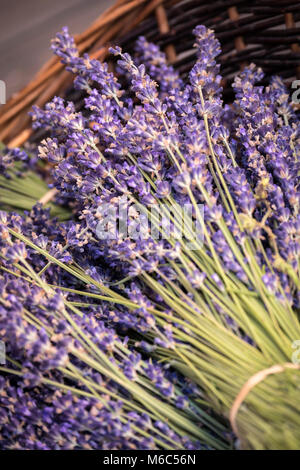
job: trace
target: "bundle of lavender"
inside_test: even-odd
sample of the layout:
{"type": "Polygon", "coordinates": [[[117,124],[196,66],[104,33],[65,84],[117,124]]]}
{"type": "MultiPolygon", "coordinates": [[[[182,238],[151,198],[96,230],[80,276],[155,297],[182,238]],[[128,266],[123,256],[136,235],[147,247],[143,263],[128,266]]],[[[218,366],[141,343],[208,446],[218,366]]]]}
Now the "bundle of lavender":
{"type": "Polygon", "coordinates": [[[280,78],[273,78],[267,87],[258,86],[264,73],[251,64],[234,81],[235,100],[232,106],[224,105],[217,57],[221,50],[213,32],[200,25],[195,30],[198,59],[185,84],[157,47],[140,37],[134,59],[117,47],[111,50],[118,59],[119,80],[110,73],[106,64],[80,56],[66,28],[53,41],[52,49],[76,76],[74,85],[86,94],[84,111],[77,112],[74,105],[58,98],[32,113],[34,126],[49,132],[38,148],[39,157],[51,163],[53,183],[59,201],[73,208],[72,220],[62,223],[52,221],[48,212],[37,206],[23,217],[1,213],[1,339],[6,343],[8,365],[3,367],[3,388],[0,399],[3,409],[0,420],[3,447],[48,448],[227,448],[230,437],[221,420],[228,419],[237,438],[236,447],[255,449],[297,449],[300,443],[299,403],[300,369],[296,348],[300,340],[299,307],[299,240],[300,236],[299,201],[299,120],[290,104],[287,92],[280,78]]]}
{"type": "Polygon", "coordinates": [[[0,358],[2,375],[0,379],[0,449],[52,450],[91,449],[224,449],[228,448],[227,429],[197,402],[202,393],[193,382],[168,366],[162,365],[147,354],[141,354],[133,343],[126,327],[126,311],[136,307],[135,303],[110,290],[108,286],[112,277],[108,268],[101,265],[86,230],[73,222],[61,224],[50,218],[50,212],[37,205],[23,216],[0,211],[1,228],[0,329],[1,333],[0,358]],[[18,242],[20,236],[26,243],[18,242]]]}
{"type": "Polygon", "coordinates": [[[70,211],[62,206],[51,202],[51,196],[48,201],[44,200],[45,194],[48,198],[49,191],[46,183],[39,173],[44,166],[37,164],[36,158],[31,158],[25,151],[18,149],[6,149],[1,156],[1,143],[0,146],[0,208],[10,212],[14,211],[23,215],[24,210],[29,210],[35,205],[37,200],[41,200],[45,207],[51,209],[51,216],[56,217],[60,220],[66,220],[70,218],[70,211]]]}

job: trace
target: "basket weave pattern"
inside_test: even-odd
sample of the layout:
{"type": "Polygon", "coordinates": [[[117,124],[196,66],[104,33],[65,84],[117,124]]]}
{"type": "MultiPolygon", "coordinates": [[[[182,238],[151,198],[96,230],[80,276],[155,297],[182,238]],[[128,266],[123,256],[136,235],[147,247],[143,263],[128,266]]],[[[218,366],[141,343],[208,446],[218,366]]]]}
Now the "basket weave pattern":
{"type": "MultiPolygon", "coordinates": [[[[222,53],[219,59],[222,67],[223,85],[230,100],[230,85],[233,74],[248,63],[253,62],[262,67],[267,75],[276,74],[281,75],[289,85],[294,78],[300,78],[300,19],[299,0],[217,0],[212,2],[192,0],[119,0],[93,23],[86,31],[75,37],[80,53],[88,52],[93,58],[104,60],[107,56],[109,43],[118,43],[130,52],[138,36],[143,35],[149,40],[158,44],[166,52],[168,59],[180,72],[184,77],[195,61],[192,30],[198,23],[214,29],[222,47],[222,53]]],[[[42,106],[55,95],[64,95],[72,82],[72,75],[65,71],[58,58],[52,57],[27,86],[9,100],[7,104],[0,109],[0,140],[13,147],[23,144],[31,135],[29,111],[33,104],[42,106]]]]}

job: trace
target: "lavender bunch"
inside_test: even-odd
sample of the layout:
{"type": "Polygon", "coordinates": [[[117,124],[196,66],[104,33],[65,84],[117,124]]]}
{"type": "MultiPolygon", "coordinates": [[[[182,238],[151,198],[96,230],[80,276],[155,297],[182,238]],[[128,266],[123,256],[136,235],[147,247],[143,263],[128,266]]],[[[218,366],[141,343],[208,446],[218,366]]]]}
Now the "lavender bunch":
{"type": "MultiPolygon", "coordinates": [[[[116,339],[111,360],[127,378],[126,386],[139,404],[142,397],[132,385],[136,372],[132,367],[141,353],[170,365],[181,390],[186,379],[198,389],[196,403],[207,403],[216,412],[229,420],[242,448],[287,449],[298,448],[300,443],[297,391],[299,387],[299,365],[291,362],[294,341],[300,338],[299,310],[299,120],[289,102],[287,92],[280,78],[274,78],[266,88],[258,85],[264,73],[252,64],[237,76],[233,85],[236,98],[232,107],[224,105],[217,57],[221,48],[212,31],[200,25],[194,31],[198,58],[185,84],[156,47],[140,37],[134,58],[117,47],[110,50],[118,59],[118,70],[129,85],[123,88],[106,66],[86,56],[80,57],[66,27],[53,42],[53,50],[76,76],[74,85],[86,93],[84,112],[76,111],[74,105],[56,97],[43,109],[35,108],[32,114],[34,127],[48,130],[50,136],[39,145],[39,156],[53,164],[53,182],[61,196],[72,201],[77,220],[59,228],[54,238],[61,241],[60,254],[52,253],[49,244],[41,244],[31,235],[7,223],[8,239],[18,247],[20,260],[24,258],[25,244],[30,251],[30,262],[37,257],[38,268],[26,262],[23,273],[37,283],[40,289],[68,290],[76,298],[71,302],[65,299],[63,311],[77,313],[78,294],[93,300],[84,304],[91,322],[101,304],[100,321],[108,327],[134,330],[139,336],[139,341],[130,336],[129,346],[116,339]],[[182,237],[183,208],[190,208],[184,220],[185,230],[182,237]],[[79,281],[86,286],[82,291],[75,286],[79,281]]],[[[168,413],[185,403],[185,394],[175,397],[167,381],[162,378],[160,368],[146,358],[141,375],[146,374],[149,391],[158,391],[172,408],[165,408],[164,420],[169,420],[168,413]]],[[[96,370],[108,354],[81,320],[77,321],[71,316],[71,329],[76,338],[83,335],[88,351],[83,358],[88,362],[91,353],[96,370]]],[[[179,422],[191,438],[208,439],[204,433],[198,435],[188,426],[201,416],[205,425],[213,424],[210,416],[191,405],[187,422],[172,414],[175,433],[179,422]]],[[[120,387],[125,382],[114,367],[114,380],[120,387]]],[[[73,345],[72,354],[76,356],[81,341],[73,345]]],[[[216,441],[209,440],[208,444],[217,447],[216,441]]],[[[220,428],[214,421],[216,434],[220,428]]]]}
{"type": "MultiPolygon", "coordinates": [[[[43,200],[44,196],[48,193],[48,185],[41,176],[42,165],[39,165],[39,161],[31,156],[23,150],[17,149],[9,149],[4,147],[0,152],[0,202],[1,208],[7,211],[14,211],[23,214],[25,210],[29,210],[35,205],[37,200],[43,200]]],[[[65,203],[57,197],[55,203],[45,201],[45,206],[51,209],[51,216],[60,218],[58,220],[65,220],[70,218],[71,212],[59,202],[65,203]]]]}
{"type": "MultiPolygon", "coordinates": [[[[225,444],[225,428],[217,422],[217,429],[213,417],[199,408],[197,401],[200,391],[181,376],[141,354],[130,344],[126,328],[117,332],[113,325],[113,317],[121,315],[124,304],[120,298],[120,310],[115,309],[112,316],[107,300],[111,297],[90,293],[81,290],[77,272],[77,284],[72,275],[73,268],[66,272],[76,252],[81,259],[91,256],[87,247],[90,236],[77,232],[72,222],[61,225],[50,219],[49,211],[37,206],[25,218],[1,212],[1,236],[0,321],[1,339],[6,345],[7,366],[1,367],[2,373],[0,400],[2,409],[0,420],[1,435],[0,444],[2,449],[176,449],[224,448],[225,444]],[[11,235],[33,238],[41,254],[11,235]],[[55,262],[44,265],[42,253],[47,253],[55,262]],[[200,421],[204,429],[199,428],[200,421]]],[[[84,274],[79,276],[85,282],[90,280],[95,289],[101,283],[84,274]]]]}

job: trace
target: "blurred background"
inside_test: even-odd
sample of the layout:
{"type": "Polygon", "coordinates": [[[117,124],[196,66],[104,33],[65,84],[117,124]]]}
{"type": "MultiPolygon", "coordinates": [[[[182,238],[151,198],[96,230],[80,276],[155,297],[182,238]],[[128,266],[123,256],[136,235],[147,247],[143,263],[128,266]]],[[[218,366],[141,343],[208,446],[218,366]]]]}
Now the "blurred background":
{"type": "Polygon", "coordinates": [[[63,26],[68,25],[71,33],[76,34],[83,31],[106,9],[113,4],[115,0],[0,0],[0,80],[4,80],[6,84],[7,99],[15,92],[27,84],[39,70],[46,60],[51,58],[50,41],[63,26]]]}

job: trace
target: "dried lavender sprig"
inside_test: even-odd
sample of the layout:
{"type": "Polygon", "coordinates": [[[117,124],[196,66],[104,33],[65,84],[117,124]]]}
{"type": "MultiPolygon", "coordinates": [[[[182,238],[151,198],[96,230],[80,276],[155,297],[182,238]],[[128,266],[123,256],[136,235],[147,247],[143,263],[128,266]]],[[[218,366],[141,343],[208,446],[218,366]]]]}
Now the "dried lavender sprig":
{"type": "MultiPolygon", "coordinates": [[[[218,52],[218,46],[211,32],[199,27],[197,33],[200,60],[191,75],[194,91],[189,87],[174,94],[173,100],[161,101],[155,86],[143,68],[137,68],[129,56],[122,54],[124,65],[133,77],[133,88],[143,105],[136,106],[127,122],[123,122],[120,131],[116,133],[117,126],[109,128],[109,139],[103,131],[98,143],[91,132],[77,126],[74,137],[67,144],[72,153],[67,163],[63,162],[56,177],[58,185],[78,199],[85,218],[91,226],[96,204],[115,199],[114,189],[120,196],[125,193],[147,205],[155,200],[154,189],[158,186],[158,196],[171,195],[179,205],[189,200],[195,209],[198,201],[204,202],[208,225],[205,229],[205,248],[189,254],[182,243],[174,258],[170,258],[170,249],[160,258],[153,256],[155,244],[152,239],[143,244],[126,240],[123,244],[107,243],[100,247],[99,254],[112,256],[111,268],[121,265],[122,271],[126,266],[126,259],[133,259],[134,271],[139,287],[128,285],[125,293],[144,305],[142,314],[146,315],[151,306],[146,297],[158,299],[164,307],[151,309],[156,321],[151,326],[150,338],[160,338],[163,318],[171,322],[173,334],[176,338],[174,351],[163,345],[158,354],[172,361],[176,358],[176,367],[204,387],[216,409],[228,409],[238,383],[233,383],[238,375],[241,384],[245,378],[245,368],[235,359],[242,357],[252,360],[253,372],[275,361],[286,361],[292,339],[299,326],[291,306],[296,304],[300,285],[288,255],[285,262],[283,242],[279,254],[273,226],[270,222],[270,204],[282,204],[278,190],[272,183],[270,194],[266,191],[271,175],[266,167],[262,147],[272,152],[277,151],[274,145],[262,138],[264,114],[260,115],[261,105],[251,110],[255,120],[248,111],[239,119],[238,110],[236,134],[244,148],[255,147],[255,153],[245,153],[255,163],[255,155],[261,154],[260,174],[256,174],[256,167],[242,163],[244,156],[231,134],[233,125],[228,130],[225,125],[220,96],[218,70],[214,60],[218,52]],[[143,179],[140,164],[147,170],[158,168],[154,184],[147,185],[143,179]],[[238,176],[245,186],[242,201],[235,180],[238,176]],[[199,66],[203,83],[199,85],[196,72],[199,66]],[[138,163],[136,167],[124,162],[124,157],[138,163]],[[192,281],[194,271],[198,279],[196,289],[192,281]],[[184,346],[185,341],[192,345],[190,353],[184,346]],[[93,201],[90,193],[95,191],[97,199],[93,201]],[[77,149],[84,150],[83,159],[77,149]],[[233,170],[238,163],[241,171],[233,170]],[[170,187],[160,183],[165,180],[170,187]],[[201,277],[201,269],[207,275],[201,277]]],[[[243,109],[246,93],[252,96],[255,107],[260,96],[263,106],[276,101],[269,94],[253,87],[253,69],[249,69],[250,83],[241,92],[239,103],[243,109]]],[[[248,412],[240,420],[252,446],[257,446],[256,437],[251,433],[252,425],[258,427],[264,439],[264,417],[254,419],[248,412]]],[[[84,276],[84,270],[66,269],[75,277],[93,283],[102,291],[104,286],[84,276]]],[[[276,144],[282,149],[291,145],[291,139],[281,139],[276,144]]],[[[59,121],[62,130],[68,128],[73,118],[59,121]]],[[[289,219],[290,214],[285,206],[280,216],[289,219]]],[[[271,388],[264,385],[262,391],[266,399],[271,388]]],[[[97,107],[98,118],[102,127],[106,117],[101,123],[101,106],[97,107]]],[[[93,106],[101,103],[99,95],[95,94],[93,106]]],[[[292,230],[297,234],[297,220],[292,220],[292,230]]],[[[257,407],[259,394],[254,396],[252,405],[257,407]]],[[[296,434],[289,444],[293,446],[297,439],[296,434]]],[[[281,124],[275,115],[276,128],[281,124]]],[[[265,416],[269,416],[270,409],[265,408],[265,416]]],[[[57,112],[66,115],[62,107],[57,112]]],[[[288,192],[287,197],[298,197],[288,192]]],[[[292,393],[291,402],[295,403],[295,397],[292,393]]],[[[115,117],[108,113],[112,123],[115,117]]],[[[295,156],[292,147],[288,153],[295,156]]],[[[290,417],[294,426],[296,418],[290,417]]],[[[112,298],[117,294],[110,291],[112,298]]],[[[280,183],[286,189],[283,179],[280,183]]]]}

